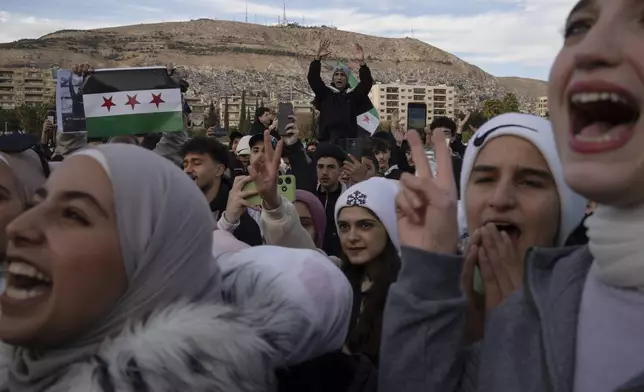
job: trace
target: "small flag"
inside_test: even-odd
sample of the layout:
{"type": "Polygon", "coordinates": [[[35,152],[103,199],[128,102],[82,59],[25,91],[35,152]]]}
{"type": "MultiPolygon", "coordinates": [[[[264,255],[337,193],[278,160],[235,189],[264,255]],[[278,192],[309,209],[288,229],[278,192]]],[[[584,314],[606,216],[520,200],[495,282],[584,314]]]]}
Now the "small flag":
{"type": "MultiPolygon", "coordinates": [[[[365,99],[358,101],[358,113],[362,113],[357,116],[357,124],[371,135],[376,131],[380,123],[379,116],[371,101],[367,96],[365,99]]],[[[352,73],[349,73],[348,78],[349,87],[353,89],[357,86],[359,82],[352,73]]],[[[343,63],[339,62],[338,65],[347,68],[343,63]]]]}
{"type": "Polygon", "coordinates": [[[167,132],[180,131],[184,128],[181,93],[179,84],[168,75],[166,67],[155,67],[151,68],[127,68],[96,70],[88,77],[83,86],[83,99],[86,122],[86,128],[89,137],[105,137],[109,136],[139,134],[155,132],[167,132]]]}

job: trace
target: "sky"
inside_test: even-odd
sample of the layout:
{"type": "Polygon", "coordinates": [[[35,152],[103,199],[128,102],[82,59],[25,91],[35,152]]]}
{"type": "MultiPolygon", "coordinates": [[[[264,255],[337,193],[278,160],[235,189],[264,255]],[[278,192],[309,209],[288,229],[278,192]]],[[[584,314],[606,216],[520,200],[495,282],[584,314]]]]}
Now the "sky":
{"type": "MultiPolygon", "coordinates": [[[[321,2],[310,0],[286,0],[286,12],[287,20],[307,25],[330,25],[339,29],[386,37],[413,37],[445,50],[497,76],[516,76],[547,80],[550,66],[562,43],[562,33],[567,15],[577,0],[328,0],[321,2]]],[[[275,24],[283,13],[283,0],[139,0],[135,2],[127,0],[0,0],[0,42],[9,42],[24,38],[37,38],[45,34],[63,29],[85,29],[167,21],[182,21],[203,18],[244,21],[248,10],[248,22],[264,24],[275,24]]]]}

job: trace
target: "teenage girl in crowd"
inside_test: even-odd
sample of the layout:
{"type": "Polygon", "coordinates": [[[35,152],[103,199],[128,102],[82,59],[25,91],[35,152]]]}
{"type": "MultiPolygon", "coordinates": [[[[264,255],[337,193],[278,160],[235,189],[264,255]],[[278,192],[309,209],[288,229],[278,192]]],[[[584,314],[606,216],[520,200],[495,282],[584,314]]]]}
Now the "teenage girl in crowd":
{"type": "Polygon", "coordinates": [[[353,186],[343,193],[336,203],[335,214],[337,227],[343,254],[342,267],[353,289],[354,299],[353,309],[347,342],[347,347],[351,353],[364,354],[377,366],[378,360],[383,312],[389,286],[396,280],[400,265],[399,252],[399,245],[394,206],[395,197],[398,190],[397,181],[380,178],[372,178],[353,186]]]}
{"type": "MultiPolygon", "coordinates": [[[[381,354],[388,365],[411,351],[417,358],[410,366],[381,373],[380,391],[459,390],[494,391],[575,391],[594,392],[640,390],[644,388],[644,367],[640,358],[644,347],[644,258],[641,241],[644,224],[644,159],[644,125],[641,114],[644,109],[644,29],[641,23],[644,4],[627,0],[582,0],[572,10],[566,22],[564,45],[553,66],[549,84],[549,109],[565,180],[573,190],[598,204],[594,214],[587,221],[589,244],[585,247],[531,250],[525,263],[524,286],[489,314],[480,350],[467,351],[463,345],[466,299],[458,284],[464,260],[453,255],[457,240],[455,185],[446,179],[444,168],[449,167],[446,151],[441,151],[438,176],[434,179],[425,171],[417,178],[405,178],[398,201],[403,266],[398,283],[391,290],[386,317],[384,339],[399,333],[406,346],[398,350],[392,345],[381,354]],[[476,367],[463,368],[471,355],[480,356],[476,367]],[[418,326],[404,333],[404,329],[413,324],[418,326]]],[[[468,255],[483,260],[481,246],[470,246],[468,255]]],[[[499,286],[504,278],[500,271],[491,271],[499,286]]]]}

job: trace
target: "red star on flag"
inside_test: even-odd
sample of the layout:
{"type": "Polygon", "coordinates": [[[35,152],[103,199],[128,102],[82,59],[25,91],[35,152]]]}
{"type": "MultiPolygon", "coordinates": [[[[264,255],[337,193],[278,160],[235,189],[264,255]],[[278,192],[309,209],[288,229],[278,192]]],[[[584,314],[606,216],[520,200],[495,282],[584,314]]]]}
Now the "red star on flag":
{"type": "Polygon", "coordinates": [[[104,103],[100,106],[102,107],[106,107],[109,113],[111,111],[111,107],[116,106],[112,101],[113,97],[112,95],[109,99],[104,97],[102,97],[104,101],[104,103]]]}
{"type": "Polygon", "coordinates": [[[141,103],[136,100],[137,95],[135,94],[136,95],[132,96],[127,95],[128,99],[128,100],[126,103],[126,105],[130,105],[134,111],[134,108],[136,104],[140,104],[141,103]]]}
{"type": "Polygon", "coordinates": [[[370,120],[368,116],[366,115],[364,115],[363,120],[365,123],[370,123],[370,120]]]}
{"type": "Polygon", "coordinates": [[[156,95],[152,93],[152,101],[149,103],[154,104],[155,104],[158,109],[160,103],[165,103],[165,102],[161,97],[162,93],[160,93],[157,95],[156,95]]]}

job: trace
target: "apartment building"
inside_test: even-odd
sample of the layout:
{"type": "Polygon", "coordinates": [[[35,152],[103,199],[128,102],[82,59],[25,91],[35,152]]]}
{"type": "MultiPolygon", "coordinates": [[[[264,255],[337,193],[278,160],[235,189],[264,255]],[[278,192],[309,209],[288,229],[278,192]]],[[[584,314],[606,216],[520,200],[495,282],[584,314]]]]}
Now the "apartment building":
{"type": "Polygon", "coordinates": [[[190,107],[192,111],[190,115],[190,119],[192,123],[193,127],[203,127],[207,108],[207,104],[203,103],[201,99],[196,97],[184,97],[185,101],[190,107]]]}
{"type": "Polygon", "coordinates": [[[548,115],[548,98],[547,96],[543,96],[538,98],[536,109],[536,113],[535,114],[540,116],[543,117],[547,117],[548,115]]]}
{"type": "Polygon", "coordinates": [[[436,117],[444,116],[454,118],[456,105],[455,88],[450,86],[442,85],[436,86],[396,84],[375,84],[370,91],[369,96],[379,114],[380,121],[390,121],[398,119],[403,128],[423,128],[427,125],[436,117]]]}
{"type": "MultiPolygon", "coordinates": [[[[273,97],[265,98],[246,95],[245,100],[245,105],[251,113],[251,118],[255,115],[256,106],[262,104],[266,107],[276,110],[278,105],[278,100],[273,97]]],[[[241,95],[228,96],[228,103],[229,123],[232,125],[236,125],[240,119],[241,101],[242,103],[241,95]]],[[[308,113],[313,111],[313,107],[311,104],[310,100],[293,100],[292,102],[295,114],[300,113],[308,113]]],[[[219,107],[222,119],[225,112],[225,98],[219,98],[219,107]]]]}
{"type": "Polygon", "coordinates": [[[53,71],[49,69],[25,68],[0,68],[0,109],[12,109],[24,103],[33,104],[53,102],[55,99],[56,82],[53,71]]]}

